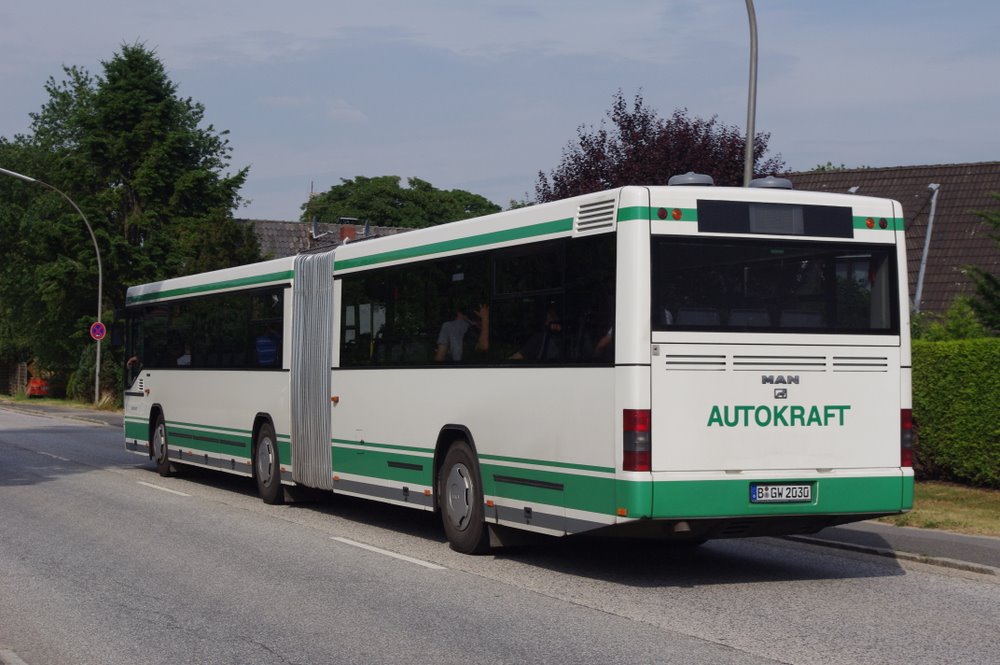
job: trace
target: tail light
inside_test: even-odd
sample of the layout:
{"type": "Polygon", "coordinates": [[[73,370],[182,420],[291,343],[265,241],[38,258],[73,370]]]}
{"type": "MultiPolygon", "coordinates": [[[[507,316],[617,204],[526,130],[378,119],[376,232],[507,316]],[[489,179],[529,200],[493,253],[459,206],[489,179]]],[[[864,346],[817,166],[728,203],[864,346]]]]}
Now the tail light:
{"type": "Polygon", "coordinates": [[[913,450],[912,445],[913,441],[912,422],[912,409],[901,409],[901,467],[912,467],[913,463],[913,450]]]}
{"type": "Polygon", "coordinates": [[[623,471],[651,471],[651,410],[627,409],[623,411],[623,471]]]}

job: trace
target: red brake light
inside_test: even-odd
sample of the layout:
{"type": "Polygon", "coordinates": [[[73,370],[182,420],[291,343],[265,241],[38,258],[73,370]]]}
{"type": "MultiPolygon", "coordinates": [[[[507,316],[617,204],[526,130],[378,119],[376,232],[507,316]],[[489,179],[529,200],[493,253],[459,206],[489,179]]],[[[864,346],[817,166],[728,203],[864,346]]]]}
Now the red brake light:
{"type": "Polygon", "coordinates": [[[647,409],[625,409],[623,413],[623,471],[651,471],[651,411],[647,409]]]}
{"type": "Polygon", "coordinates": [[[913,436],[912,409],[901,409],[901,467],[912,467],[913,463],[913,447],[912,449],[913,436]]]}

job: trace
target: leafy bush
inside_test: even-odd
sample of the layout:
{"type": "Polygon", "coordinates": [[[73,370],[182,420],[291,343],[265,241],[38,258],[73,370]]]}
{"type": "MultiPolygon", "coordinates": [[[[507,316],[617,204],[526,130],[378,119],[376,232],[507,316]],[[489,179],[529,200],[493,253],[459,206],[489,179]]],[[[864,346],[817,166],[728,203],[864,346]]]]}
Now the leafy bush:
{"type": "Polygon", "coordinates": [[[913,413],[917,433],[916,460],[917,472],[924,477],[951,480],[987,487],[1000,487],[1000,337],[944,341],[913,340],[913,413]]]}
{"type": "Polygon", "coordinates": [[[938,341],[964,339],[977,339],[989,336],[989,331],[979,319],[973,305],[968,298],[958,297],[954,301],[945,314],[941,315],[931,312],[923,312],[912,317],[911,330],[913,339],[918,339],[930,341],[938,341]]]}
{"type": "MultiPolygon", "coordinates": [[[[88,344],[81,354],[78,368],[70,375],[66,388],[67,397],[83,402],[94,402],[94,385],[96,344],[88,344]]],[[[105,407],[116,406],[121,406],[123,377],[122,363],[111,350],[105,347],[102,351],[100,380],[101,402],[105,407]]]]}

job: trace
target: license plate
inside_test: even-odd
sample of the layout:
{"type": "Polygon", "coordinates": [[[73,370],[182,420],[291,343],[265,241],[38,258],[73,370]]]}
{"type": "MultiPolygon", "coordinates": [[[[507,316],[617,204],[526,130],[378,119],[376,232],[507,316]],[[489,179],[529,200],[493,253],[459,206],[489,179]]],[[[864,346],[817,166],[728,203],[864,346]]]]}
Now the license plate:
{"type": "Polygon", "coordinates": [[[750,503],[807,503],[812,501],[812,486],[808,484],[750,484],[750,503]]]}

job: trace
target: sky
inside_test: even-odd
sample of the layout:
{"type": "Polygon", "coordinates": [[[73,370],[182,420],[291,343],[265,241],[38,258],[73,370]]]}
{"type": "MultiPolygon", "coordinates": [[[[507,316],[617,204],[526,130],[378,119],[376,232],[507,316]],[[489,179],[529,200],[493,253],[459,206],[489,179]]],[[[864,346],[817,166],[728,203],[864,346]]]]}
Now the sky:
{"type": "MultiPolygon", "coordinates": [[[[73,64],[97,75],[123,44],[142,43],[158,55],[181,94],[205,105],[205,122],[229,133],[233,170],[250,166],[237,218],[297,220],[312,188],[318,193],[357,175],[418,177],[441,189],[464,189],[482,195],[506,208],[512,200],[533,199],[538,171],[552,172],[580,126],[599,127],[619,89],[629,100],[638,94],[663,118],[684,107],[692,115],[746,128],[750,33],[745,0],[505,0],[364,0],[286,0],[279,2],[220,0],[4,0],[0,5],[0,136],[27,132],[31,115],[46,102],[45,82],[73,64]]],[[[756,129],[770,134],[769,155],[780,155],[790,170],[808,170],[819,164],[883,167],[1000,160],[1000,2],[979,0],[755,0],[759,45],[756,129]]]]}

